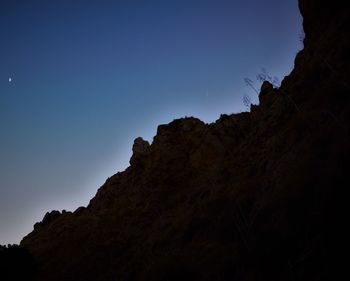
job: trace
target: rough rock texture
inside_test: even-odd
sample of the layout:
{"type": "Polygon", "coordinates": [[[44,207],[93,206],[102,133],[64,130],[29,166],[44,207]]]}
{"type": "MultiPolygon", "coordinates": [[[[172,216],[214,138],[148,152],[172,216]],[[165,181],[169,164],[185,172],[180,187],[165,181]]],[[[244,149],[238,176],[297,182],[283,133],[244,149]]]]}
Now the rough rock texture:
{"type": "Polygon", "coordinates": [[[142,165],[146,159],[149,154],[150,150],[150,146],[148,142],[144,140],[140,137],[139,137],[135,139],[132,150],[133,154],[130,160],[130,165],[133,166],[138,165],[142,165]]]}
{"type": "Polygon", "coordinates": [[[222,116],[214,124],[206,124],[195,118],[183,118],[158,127],[158,131],[151,145],[141,139],[136,139],[133,148],[134,154],[129,168],[109,178],[86,208],[82,207],[72,213],[51,213],[20,243],[35,257],[39,268],[37,280],[79,280],[83,281],[134,280],[337,280],[338,250],[340,246],[344,209],[342,201],[344,187],[350,186],[347,165],[349,157],[349,125],[350,118],[349,89],[349,25],[350,15],[348,5],[337,1],[299,0],[300,9],[304,18],[305,48],[297,55],[293,72],[285,78],[279,90],[264,82],[260,96],[260,105],[252,107],[251,112],[222,116]]]}

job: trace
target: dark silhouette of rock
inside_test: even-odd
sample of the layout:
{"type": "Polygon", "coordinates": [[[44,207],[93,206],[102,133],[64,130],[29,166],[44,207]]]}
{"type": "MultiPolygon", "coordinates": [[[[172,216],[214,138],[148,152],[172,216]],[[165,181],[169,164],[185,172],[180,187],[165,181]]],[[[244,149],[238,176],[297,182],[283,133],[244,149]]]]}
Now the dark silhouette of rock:
{"type": "Polygon", "coordinates": [[[132,148],[133,154],[130,160],[130,165],[137,165],[142,163],[150,153],[150,146],[148,142],[144,140],[140,137],[139,137],[134,140],[134,143],[132,148]]]}
{"type": "Polygon", "coordinates": [[[45,215],[43,222],[22,240],[21,246],[27,248],[38,264],[37,281],[79,280],[83,281],[134,280],[241,280],[245,281],[276,280],[338,280],[342,227],[346,221],[342,219],[344,213],[343,189],[349,185],[348,169],[350,108],[349,103],[349,22],[350,18],[348,5],[337,1],[300,0],[299,5],[304,19],[305,47],[296,57],[294,71],[283,80],[280,88],[275,89],[267,81],[263,84],[259,98],[261,104],[252,106],[251,112],[221,116],[215,123],[207,124],[193,117],[178,119],[166,125],[160,125],[151,145],[140,138],[135,140],[130,168],[109,178],[86,207],[79,208],[73,213],[52,213],[45,215]]]}
{"type": "Polygon", "coordinates": [[[260,108],[262,108],[265,110],[269,110],[270,107],[276,99],[276,96],[277,90],[274,89],[272,84],[270,82],[266,81],[264,81],[261,87],[261,89],[259,95],[259,102],[260,108]]]}
{"type": "Polygon", "coordinates": [[[35,275],[36,271],[36,265],[33,257],[29,254],[27,250],[17,245],[0,246],[0,280],[5,281],[29,281],[34,280],[35,275]]]}

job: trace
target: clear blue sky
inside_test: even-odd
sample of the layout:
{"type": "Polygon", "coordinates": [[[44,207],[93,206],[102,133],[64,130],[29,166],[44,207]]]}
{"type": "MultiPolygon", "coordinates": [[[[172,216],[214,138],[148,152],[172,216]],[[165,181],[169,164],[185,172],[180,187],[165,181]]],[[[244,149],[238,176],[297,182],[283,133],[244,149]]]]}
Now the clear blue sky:
{"type": "Polygon", "coordinates": [[[243,81],[245,77],[254,78],[263,66],[272,74],[281,78],[292,70],[295,55],[302,46],[298,38],[302,28],[296,0],[160,0],[156,1],[117,0],[113,1],[65,0],[1,0],[0,7],[0,244],[18,243],[23,236],[31,231],[34,223],[41,220],[46,211],[57,209],[75,210],[79,206],[87,204],[107,177],[127,167],[134,138],[141,136],[151,141],[158,125],[183,116],[196,116],[207,122],[215,121],[221,113],[233,113],[245,110],[242,101],[242,94],[251,94],[253,101],[257,101],[256,95],[246,87],[243,81]]]}

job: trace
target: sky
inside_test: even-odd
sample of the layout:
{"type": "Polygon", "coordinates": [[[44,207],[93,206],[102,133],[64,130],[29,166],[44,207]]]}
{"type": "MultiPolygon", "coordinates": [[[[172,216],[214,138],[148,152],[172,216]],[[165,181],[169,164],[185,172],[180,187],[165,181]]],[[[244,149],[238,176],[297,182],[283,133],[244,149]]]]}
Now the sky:
{"type": "Polygon", "coordinates": [[[248,76],[259,87],[255,77],[264,67],[268,73],[281,79],[292,70],[296,53],[303,47],[299,39],[302,29],[302,21],[296,0],[133,0],[21,0],[0,0],[0,244],[19,243],[22,237],[32,231],[34,223],[41,220],[46,212],[54,209],[74,211],[78,206],[85,206],[108,177],[128,167],[133,141],[138,135],[151,142],[158,126],[184,116],[195,116],[206,122],[214,122],[222,114],[238,113],[246,110],[241,98],[247,93],[255,104],[258,100],[257,95],[243,81],[248,76]]]}

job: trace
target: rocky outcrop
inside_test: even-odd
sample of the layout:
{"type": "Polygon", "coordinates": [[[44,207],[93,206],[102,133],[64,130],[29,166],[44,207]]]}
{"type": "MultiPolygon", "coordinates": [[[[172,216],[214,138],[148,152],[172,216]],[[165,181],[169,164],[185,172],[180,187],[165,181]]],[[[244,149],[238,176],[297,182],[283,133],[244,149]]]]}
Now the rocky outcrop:
{"type": "Polygon", "coordinates": [[[148,155],[150,151],[150,146],[148,142],[144,140],[140,137],[139,137],[134,140],[134,143],[132,148],[133,154],[130,160],[130,165],[132,166],[142,164],[148,155]]]}
{"type": "Polygon", "coordinates": [[[35,262],[33,258],[26,249],[17,245],[13,245],[3,246],[0,245],[0,280],[5,280],[5,281],[9,280],[14,281],[26,280],[30,281],[34,280],[36,268],[35,262]]]}
{"type": "Polygon", "coordinates": [[[252,106],[251,112],[222,116],[215,123],[206,124],[195,118],[183,118],[159,127],[151,145],[140,138],[135,140],[129,168],[109,178],[86,208],[80,208],[72,213],[53,213],[46,215],[42,223],[20,242],[35,258],[39,268],[37,280],[82,280],[86,281],[131,280],[336,280],[341,227],[343,188],[349,185],[347,165],[349,157],[349,127],[350,115],[348,78],[349,74],[349,6],[338,1],[299,0],[299,5],[304,18],[305,48],[297,55],[293,72],[284,79],[280,88],[275,90],[267,81],[263,84],[259,98],[261,104],[252,106]]]}

